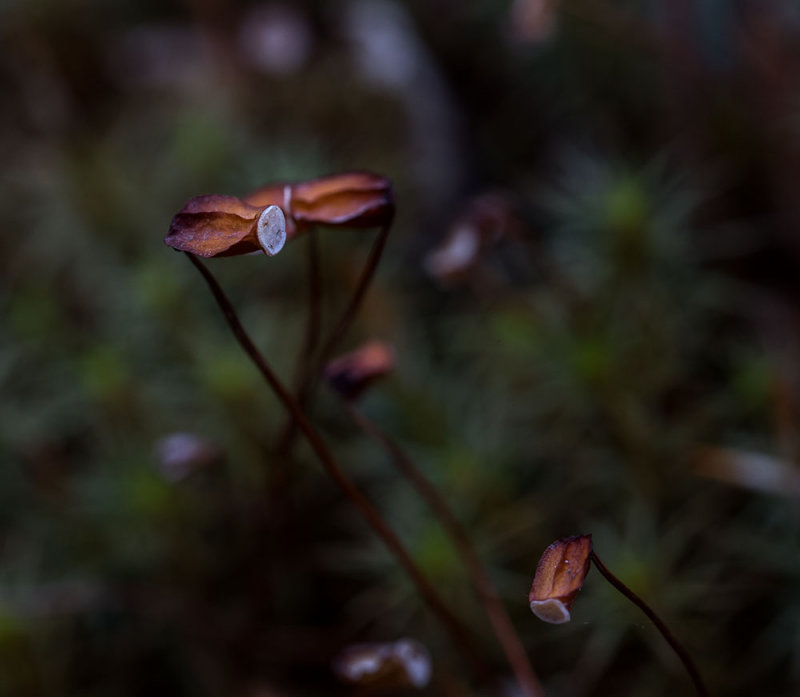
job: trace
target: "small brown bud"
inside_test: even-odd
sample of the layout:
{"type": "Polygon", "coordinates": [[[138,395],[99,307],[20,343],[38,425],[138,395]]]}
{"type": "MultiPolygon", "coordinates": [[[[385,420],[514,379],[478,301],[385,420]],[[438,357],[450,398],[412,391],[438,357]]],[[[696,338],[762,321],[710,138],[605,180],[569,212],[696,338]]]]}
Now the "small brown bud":
{"type": "Polygon", "coordinates": [[[389,344],[378,341],[370,341],[354,351],[331,360],[325,368],[325,376],[331,387],[347,400],[356,399],[371,383],[389,373],[394,367],[394,352],[389,344]]]}
{"type": "Polygon", "coordinates": [[[530,608],[535,615],[544,621],[555,624],[568,622],[571,618],[570,611],[576,596],[583,584],[589,569],[592,550],[592,535],[583,535],[557,540],[546,549],[539,562],[529,595],[530,608]]]}
{"type": "Polygon", "coordinates": [[[355,644],[345,648],[333,662],[333,669],[337,676],[344,682],[369,689],[394,689],[408,687],[423,688],[428,684],[432,671],[431,656],[423,645],[412,639],[401,639],[395,642],[355,644]]]}
{"type": "Polygon", "coordinates": [[[278,253],[282,249],[287,237],[285,215],[277,205],[253,206],[235,197],[219,195],[204,195],[190,199],[172,220],[165,243],[173,248],[207,258],[250,253],[260,250],[271,256],[278,253]]]}

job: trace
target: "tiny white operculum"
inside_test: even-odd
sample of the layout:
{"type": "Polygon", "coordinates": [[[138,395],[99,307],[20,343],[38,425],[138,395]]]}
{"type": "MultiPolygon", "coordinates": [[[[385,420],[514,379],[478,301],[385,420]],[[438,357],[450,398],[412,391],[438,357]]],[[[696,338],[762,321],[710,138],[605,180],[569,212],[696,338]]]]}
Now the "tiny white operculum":
{"type": "Polygon", "coordinates": [[[536,600],[530,601],[530,607],[533,613],[540,619],[546,622],[554,624],[559,624],[569,622],[571,618],[570,610],[567,607],[561,600],[555,598],[538,601],[536,600]]]}
{"type": "Polygon", "coordinates": [[[280,252],[286,241],[286,220],[283,212],[280,207],[273,205],[269,205],[263,210],[258,219],[257,226],[257,236],[261,249],[269,256],[273,256],[280,252]]]}

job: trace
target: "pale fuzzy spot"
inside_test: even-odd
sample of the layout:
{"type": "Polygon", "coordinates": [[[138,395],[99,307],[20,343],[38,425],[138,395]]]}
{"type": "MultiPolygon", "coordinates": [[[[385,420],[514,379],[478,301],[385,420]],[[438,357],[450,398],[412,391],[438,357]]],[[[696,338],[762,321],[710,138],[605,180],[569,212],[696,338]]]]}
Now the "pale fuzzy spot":
{"type": "Polygon", "coordinates": [[[343,668],[343,672],[346,677],[355,682],[359,681],[363,676],[374,674],[381,666],[383,662],[382,657],[371,655],[363,655],[352,661],[343,668]]]}
{"type": "Polygon", "coordinates": [[[428,254],[424,262],[426,270],[433,276],[438,277],[465,271],[474,261],[479,249],[479,239],[476,230],[471,226],[462,226],[446,242],[444,246],[428,254]]]}
{"type": "Polygon", "coordinates": [[[155,448],[160,472],[165,479],[171,482],[178,482],[202,467],[211,463],[218,455],[218,449],[210,442],[192,433],[176,432],[161,438],[156,444],[155,448]]]}
{"type": "Polygon", "coordinates": [[[260,245],[265,254],[269,256],[273,256],[280,252],[286,241],[286,220],[283,212],[279,206],[271,205],[265,208],[259,217],[257,225],[257,237],[260,245]]]}
{"type": "Polygon", "coordinates": [[[422,688],[426,686],[430,680],[432,671],[432,662],[429,653],[419,642],[408,639],[401,639],[396,642],[394,646],[394,653],[400,659],[404,666],[409,679],[413,686],[417,688],[422,688]]]}
{"type": "Polygon", "coordinates": [[[540,619],[546,622],[554,624],[561,624],[570,621],[571,617],[570,611],[561,600],[555,599],[549,599],[538,601],[535,600],[530,602],[530,607],[533,613],[540,619]]]}

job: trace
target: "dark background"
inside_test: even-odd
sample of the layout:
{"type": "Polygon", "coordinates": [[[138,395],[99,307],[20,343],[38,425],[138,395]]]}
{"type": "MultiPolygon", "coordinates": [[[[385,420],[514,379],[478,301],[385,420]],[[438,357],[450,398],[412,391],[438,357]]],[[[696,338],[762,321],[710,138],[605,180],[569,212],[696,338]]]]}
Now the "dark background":
{"type": "MultiPolygon", "coordinates": [[[[392,178],[399,212],[375,285],[344,349],[373,336],[392,342],[398,355],[395,375],[368,394],[362,408],[406,447],[464,521],[504,598],[549,695],[677,695],[692,689],[675,658],[647,621],[592,572],[566,626],[544,625],[528,611],[526,596],[537,559],[555,538],[590,532],[605,563],[654,606],[684,642],[716,695],[795,695],[800,689],[800,473],[798,466],[800,195],[800,6],[792,0],[577,0],[277,3],[6,0],[0,5],[0,619],[1,697],[278,696],[348,693],[331,674],[330,661],[349,642],[414,636],[432,652],[435,679],[427,694],[473,694],[464,666],[406,578],[301,444],[289,466],[272,455],[285,414],[229,335],[199,275],[162,242],[172,216],[190,196],[203,193],[242,194],[264,183],[365,167],[392,178]],[[456,278],[433,278],[424,259],[488,191],[500,196],[502,216],[478,263],[456,278]],[[208,452],[177,472],[164,459],[162,439],[175,431],[200,435],[208,452]]],[[[469,626],[498,676],[508,671],[457,558],[434,518],[371,442],[353,428],[329,394],[322,393],[313,416],[346,469],[397,529],[422,567],[469,626]]],[[[307,292],[302,239],[274,258],[240,257],[209,262],[280,374],[289,376],[301,340],[307,292]]],[[[369,231],[325,230],[322,234],[326,318],[344,302],[373,236],[369,231]]]]}

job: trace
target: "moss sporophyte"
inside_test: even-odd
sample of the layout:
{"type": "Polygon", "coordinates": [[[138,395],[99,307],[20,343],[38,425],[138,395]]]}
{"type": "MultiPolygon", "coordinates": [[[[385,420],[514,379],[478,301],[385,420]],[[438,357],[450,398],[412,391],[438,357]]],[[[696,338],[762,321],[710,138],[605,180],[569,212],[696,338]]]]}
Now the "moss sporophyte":
{"type": "MultiPolygon", "coordinates": [[[[522,643],[466,531],[456,518],[447,502],[399,445],[356,407],[357,398],[376,380],[394,369],[394,352],[387,343],[373,342],[335,361],[329,361],[335,347],[353,321],[380,259],[394,215],[394,197],[389,179],[369,172],[350,172],[299,182],[284,182],[266,186],[244,197],[208,195],[191,198],[173,218],[165,243],[184,252],[206,281],[233,334],[291,416],[272,463],[277,467],[289,460],[292,436],[296,430],[303,434],[329,477],[352,503],[402,567],[482,685],[491,682],[491,672],[470,632],[446,603],[377,508],[354,485],[307,414],[314,387],[324,374],[353,423],[380,445],[396,468],[431,507],[458,553],[522,692],[527,697],[544,694],[522,643]],[[285,386],[253,342],[219,283],[199,257],[211,258],[261,252],[272,257],[302,232],[308,236],[308,320],[303,349],[299,351],[294,392],[285,386]],[[380,228],[351,297],[338,321],[324,341],[320,339],[322,283],[314,227],[319,226],[380,228]]],[[[592,562],[606,579],[647,614],[684,663],[700,695],[707,694],[699,674],[687,652],[648,605],[611,573],[594,553],[591,534],[558,540],[548,547],[538,565],[529,596],[530,610],[549,623],[569,622],[573,604],[592,562]]]]}
{"type": "Polygon", "coordinates": [[[698,670],[685,647],[681,644],[651,607],[608,569],[594,552],[591,534],[558,539],[546,549],[539,561],[529,595],[529,604],[532,612],[543,621],[554,624],[561,624],[571,620],[571,610],[577,595],[583,585],[592,562],[610,584],[645,613],[678,656],[686,669],[699,695],[703,696],[709,694],[698,670]]]}
{"type": "Polygon", "coordinates": [[[263,187],[242,198],[226,195],[202,195],[191,198],[173,218],[165,243],[173,248],[207,258],[245,254],[261,250],[270,257],[277,254],[287,242],[315,225],[358,227],[374,227],[390,223],[394,212],[393,192],[388,179],[369,172],[351,172],[300,182],[284,182],[263,187]]]}
{"type": "MultiPolygon", "coordinates": [[[[327,474],[360,513],[406,573],[481,683],[490,680],[490,671],[468,630],[448,606],[411,556],[403,543],[378,510],[353,483],[305,412],[304,400],[309,398],[308,385],[321,371],[331,351],[353,320],[377,266],[394,216],[393,193],[389,179],[367,172],[351,172],[297,183],[282,183],[262,188],[244,198],[214,195],[191,198],[173,219],[165,242],[176,250],[183,251],[205,280],[234,336],[290,415],[292,427],[302,432],[327,474]],[[316,225],[363,227],[380,226],[380,233],[373,246],[350,301],[316,357],[310,351],[299,354],[305,361],[297,394],[293,394],[278,377],[243,326],[232,304],[211,272],[199,257],[213,258],[261,251],[274,256],[287,241],[316,225]]],[[[319,293],[310,293],[309,315],[318,321],[319,293]]],[[[311,265],[318,275],[318,266],[311,265]]]]}
{"type": "Polygon", "coordinates": [[[349,172],[300,182],[284,182],[266,186],[242,198],[211,194],[190,199],[173,219],[165,242],[170,246],[185,253],[204,278],[236,339],[292,417],[273,464],[280,467],[280,459],[288,460],[292,433],[298,429],[306,438],[326,472],[366,520],[410,578],[481,684],[492,681],[490,669],[472,636],[418,566],[389,524],[352,482],[306,414],[306,405],[313,397],[313,387],[328,363],[327,376],[341,393],[343,382],[341,368],[346,367],[348,387],[341,403],[359,426],[383,445],[402,474],[409,478],[446,526],[463,557],[467,570],[525,697],[542,695],[540,683],[528,660],[522,644],[464,530],[458,524],[448,506],[395,443],[356,412],[353,401],[372,379],[390,371],[393,365],[392,352],[388,345],[374,343],[367,351],[328,365],[331,352],[353,321],[382,254],[394,215],[394,197],[389,179],[370,172],[349,172]],[[236,311],[212,273],[198,257],[210,258],[260,252],[273,256],[300,233],[308,233],[309,318],[303,350],[298,353],[299,362],[294,393],[279,379],[242,325],[236,311]],[[325,341],[320,341],[321,279],[314,227],[318,225],[355,228],[376,227],[380,229],[347,305],[325,341]],[[358,387],[352,382],[354,366],[357,373],[358,387]]]}

